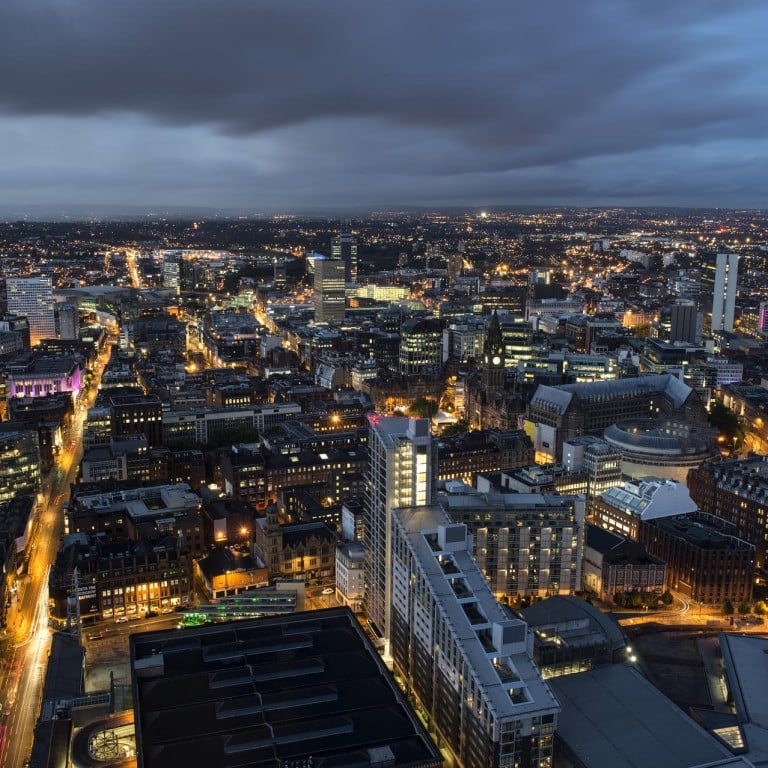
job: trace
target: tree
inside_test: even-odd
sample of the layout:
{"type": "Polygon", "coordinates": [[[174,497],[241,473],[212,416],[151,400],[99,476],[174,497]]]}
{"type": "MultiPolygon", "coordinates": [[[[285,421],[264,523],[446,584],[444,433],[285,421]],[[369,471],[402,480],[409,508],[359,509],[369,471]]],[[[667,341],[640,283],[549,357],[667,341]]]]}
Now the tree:
{"type": "Polygon", "coordinates": [[[446,437],[462,434],[469,431],[469,422],[465,419],[461,419],[453,424],[449,425],[442,430],[441,436],[446,437]]]}
{"type": "Polygon", "coordinates": [[[746,435],[746,431],[744,426],[736,413],[722,403],[718,402],[712,406],[709,416],[709,423],[713,425],[718,431],[723,439],[721,442],[729,443],[735,448],[738,443],[743,442],[746,435]]]}
{"type": "Polygon", "coordinates": [[[759,616],[764,616],[768,611],[768,605],[764,600],[760,600],[755,603],[753,610],[755,614],[759,616]]]}
{"type": "Polygon", "coordinates": [[[629,606],[636,609],[642,607],[644,603],[643,597],[642,593],[635,591],[628,594],[629,600],[629,606]]]}
{"type": "Polygon", "coordinates": [[[616,592],[613,597],[614,604],[618,607],[624,607],[625,603],[625,594],[622,592],[616,592]]]}
{"type": "Polygon", "coordinates": [[[727,616],[733,615],[735,611],[733,602],[727,599],[723,605],[722,611],[724,615],[729,615],[727,616]]]}
{"type": "Polygon", "coordinates": [[[751,605],[747,602],[743,601],[738,604],[738,610],[739,614],[744,615],[749,614],[751,610],[751,605]]]}
{"type": "Polygon", "coordinates": [[[418,397],[411,405],[408,410],[411,415],[417,416],[425,418],[430,418],[436,414],[438,409],[438,404],[435,400],[424,397],[418,397]]]}
{"type": "Polygon", "coordinates": [[[666,590],[661,596],[661,602],[666,606],[671,606],[674,602],[674,597],[670,590],[666,590]]]}

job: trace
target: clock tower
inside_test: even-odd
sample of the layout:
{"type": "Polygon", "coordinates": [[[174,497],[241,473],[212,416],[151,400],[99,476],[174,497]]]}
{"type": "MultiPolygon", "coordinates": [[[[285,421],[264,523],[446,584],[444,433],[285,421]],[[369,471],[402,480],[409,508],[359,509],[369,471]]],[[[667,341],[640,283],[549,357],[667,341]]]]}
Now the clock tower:
{"type": "Polygon", "coordinates": [[[503,390],[505,374],[504,345],[498,316],[495,310],[488,325],[484,342],[483,357],[482,385],[486,395],[503,390]]]}

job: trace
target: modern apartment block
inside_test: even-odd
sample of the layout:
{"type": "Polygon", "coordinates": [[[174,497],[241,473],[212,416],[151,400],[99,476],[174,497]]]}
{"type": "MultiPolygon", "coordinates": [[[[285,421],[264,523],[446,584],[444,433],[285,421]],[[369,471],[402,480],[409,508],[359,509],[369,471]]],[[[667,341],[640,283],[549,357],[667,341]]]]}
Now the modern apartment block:
{"type": "Polygon", "coordinates": [[[374,414],[369,416],[370,430],[368,442],[369,456],[369,470],[366,491],[365,519],[366,573],[367,584],[366,607],[370,619],[387,645],[390,637],[390,614],[392,602],[392,588],[389,576],[392,560],[392,509],[431,504],[436,463],[435,446],[431,436],[429,419],[411,419],[403,417],[385,417],[374,414]]]}
{"type": "Polygon", "coordinates": [[[439,495],[436,500],[445,510],[453,523],[464,524],[472,535],[471,552],[496,597],[537,596],[572,594],[580,589],[584,526],[585,502],[583,498],[553,494],[523,493],[452,494],[439,495]]]}
{"type": "Polygon", "coordinates": [[[392,585],[391,646],[394,668],[426,714],[428,727],[440,748],[449,750],[462,768],[549,768],[552,764],[553,742],[559,705],[533,661],[533,636],[525,622],[510,618],[500,606],[472,556],[467,526],[454,524],[440,506],[422,506],[395,510],[392,516],[393,541],[390,574],[392,585]]]}

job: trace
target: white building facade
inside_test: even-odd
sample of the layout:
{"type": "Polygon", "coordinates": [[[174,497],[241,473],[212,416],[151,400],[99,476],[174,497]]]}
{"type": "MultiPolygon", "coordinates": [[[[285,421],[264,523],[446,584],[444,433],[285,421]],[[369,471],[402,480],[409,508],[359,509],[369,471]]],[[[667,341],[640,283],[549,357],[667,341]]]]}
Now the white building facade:
{"type": "Polygon", "coordinates": [[[370,620],[387,646],[389,642],[389,629],[392,598],[391,581],[388,577],[392,559],[392,510],[399,507],[417,506],[431,503],[436,469],[436,448],[430,432],[430,419],[411,419],[403,417],[386,417],[375,414],[369,416],[370,429],[368,442],[369,458],[369,471],[366,484],[365,517],[366,575],[366,606],[370,620]]]}

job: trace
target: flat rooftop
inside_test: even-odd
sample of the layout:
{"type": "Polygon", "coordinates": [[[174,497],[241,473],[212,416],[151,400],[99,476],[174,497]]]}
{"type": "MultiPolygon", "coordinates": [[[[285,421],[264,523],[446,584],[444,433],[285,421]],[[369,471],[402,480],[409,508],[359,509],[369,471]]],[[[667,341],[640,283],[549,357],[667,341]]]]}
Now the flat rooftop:
{"type": "Polygon", "coordinates": [[[163,768],[176,765],[263,768],[296,764],[311,757],[316,768],[360,768],[381,762],[409,766],[443,766],[440,755],[349,609],[332,609],[183,630],[159,631],[132,635],[130,645],[139,768],[163,768]]]}
{"type": "Polygon", "coordinates": [[[697,724],[642,676],[636,669],[627,665],[614,665],[586,672],[554,678],[549,681],[562,707],[557,728],[558,739],[566,744],[566,752],[576,756],[575,763],[595,768],[637,768],[642,765],[657,768],[692,768],[696,766],[729,764],[729,760],[739,761],[716,739],[697,724]]]}

